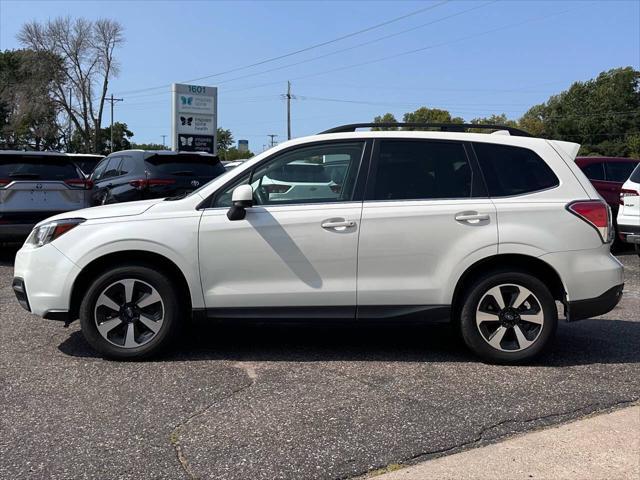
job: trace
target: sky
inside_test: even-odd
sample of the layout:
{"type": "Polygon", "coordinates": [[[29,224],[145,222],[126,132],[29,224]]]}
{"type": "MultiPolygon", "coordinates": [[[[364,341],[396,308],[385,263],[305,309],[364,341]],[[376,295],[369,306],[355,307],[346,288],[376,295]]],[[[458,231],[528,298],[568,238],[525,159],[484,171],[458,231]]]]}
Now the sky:
{"type": "Polygon", "coordinates": [[[292,136],[310,135],[341,124],[372,121],[374,116],[390,112],[398,117],[421,106],[446,109],[466,120],[502,112],[516,119],[530,107],[568,88],[573,82],[591,79],[609,69],[628,65],[640,70],[640,0],[616,1],[523,1],[517,0],[347,1],[28,1],[0,0],[0,50],[20,48],[16,35],[23,23],[33,20],[44,21],[60,16],[115,19],[124,26],[126,43],[116,54],[121,73],[110,82],[109,92],[125,100],[115,106],[115,120],[127,123],[136,143],[162,143],[162,135],[171,135],[171,97],[168,85],[174,82],[214,86],[219,88],[218,125],[231,130],[235,139],[249,139],[250,149],[260,153],[273,133],[280,142],[286,139],[286,104],[282,97],[288,80],[292,82],[292,136]]]}

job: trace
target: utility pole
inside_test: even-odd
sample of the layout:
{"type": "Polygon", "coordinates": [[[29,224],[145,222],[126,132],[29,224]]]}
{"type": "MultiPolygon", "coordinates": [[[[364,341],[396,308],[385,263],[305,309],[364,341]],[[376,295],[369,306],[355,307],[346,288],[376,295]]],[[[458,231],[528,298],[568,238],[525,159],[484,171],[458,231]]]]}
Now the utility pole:
{"type": "Polygon", "coordinates": [[[269,143],[270,148],[275,146],[276,144],[274,138],[278,136],[277,134],[269,134],[268,137],[270,137],[270,145],[269,143]]]}
{"type": "Polygon", "coordinates": [[[287,106],[287,139],[290,140],[291,138],[291,100],[297,98],[291,94],[291,82],[287,80],[287,93],[281,97],[286,100],[287,106]]]}
{"type": "Polygon", "coordinates": [[[288,140],[291,140],[291,83],[289,80],[287,83],[287,96],[286,94],[287,102],[287,136],[288,140]]]}
{"type": "Polygon", "coordinates": [[[110,153],[113,153],[114,149],[113,126],[114,120],[114,103],[117,102],[123,101],[123,99],[121,98],[114,98],[113,94],[108,98],[106,100],[110,102],[111,121],[110,126],[110,153]]]}
{"type": "Polygon", "coordinates": [[[167,136],[168,135],[161,135],[162,139],[162,144],[164,148],[165,145],[165,140],[167,136]]]}

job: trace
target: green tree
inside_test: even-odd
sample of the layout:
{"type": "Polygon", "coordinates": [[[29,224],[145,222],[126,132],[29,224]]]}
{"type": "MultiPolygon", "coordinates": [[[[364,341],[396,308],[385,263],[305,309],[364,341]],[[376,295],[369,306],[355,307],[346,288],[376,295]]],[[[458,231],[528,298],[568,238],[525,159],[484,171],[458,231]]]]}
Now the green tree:
{"type": "Polygon", "coordinates": [[[254,153],[250,151],[243,151],[245,152],[240,151],[235,147],[229,147],[225,152],[224,159],[229,161],[234,160],[247,159],[253,157],[254,153]]]}
{"type": "Polygon", "coordinates": [[[636,133],[628,136],[627,139],[627,144],[628,152],[629,156],[633,158],[640,159],[640,133],[636,133]]]}
{"type": "MultiPolygon", "coordinates": [[[[435,108],[420,107],[413,112],[404,113],[403,121],[407,123],[450,123],[459,124],[464,123],[464,119],[460,117],[452,117],[449,111],[435,108]]],[[[406,130],[421,130],[421,128],[405,127],[406,130]]]]}
{"type": "Polygon", "coordinates": [[[110,145],[111,141],[111,126],[101,129],[100,137],[102,140],[100,144],[101,152],[105,154],[117,151],[130,149],[131,147],[130,139],[134,136],[133,132],[129,130],[126,123],[118,122],[114,122],[113,127],[113,145],[110,145]]]}
{"type": "Polygon", "coordinates": [[[581,154],[594,154],[618,156],[625,156],[630,153],[627,136],[640,131],[640,72],[630,67],[613,69],[599,74],[597,78],[584,82],[574,82],[569,89],[557,95],[552,96],[546,103],[532,107],[520,120],[520,125],[534,135],[541,135],[545,137],[575,142],[582,145],[581,154]]]}
{"type": "MultiPolygon", "coordinates": [[[[493,114],[487,117],[483,117],[477,118],[472,119],[470,123],[474,124],[487,125],[495,125],[511,127],[518,128],[518,122],[507,118],[506,114],[493,114]]],[[[472,131],[486,132],[488,130],[476,129],[469,129],[472,131]]]]}
{"type": "Polygon", "coordinates": [[[225,129],[218,127],[217,130],[217,147],[218,151],[225,151],[232,146],[234,140],[231,130],[225,129]]]}
{"type": "Polygon", "coordinates": [[[58,57],[47,52],[38,52],[29,50],[0,51],[0,143],[12,148],[29,147],[39,149],[58,149],[63,132],[58,122],[58,107],[49,95],[56,78],[63,75],[62,63],[58,57]]]}
{"type": "MultiPolygon", "coordinates": [[[[386,113],[381,116],[376,116],[374,119],[374,123],[397,123],[395,116],[391,113],[386,113]]],[[[393,131],[398,130],[398,127],[373,127],[372,130],[375,131],[385,130],[389,130],[393,131]]]]}

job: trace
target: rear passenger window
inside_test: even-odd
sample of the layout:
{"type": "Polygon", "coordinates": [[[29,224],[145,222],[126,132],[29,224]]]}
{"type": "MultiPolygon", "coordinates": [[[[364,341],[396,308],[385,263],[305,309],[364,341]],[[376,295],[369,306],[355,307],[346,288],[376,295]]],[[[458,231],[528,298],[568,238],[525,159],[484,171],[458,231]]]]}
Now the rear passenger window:
{"type": "Polygon", "coordinates": [[[592,163],[581,167],[581,169],[588,179],[593,180],[605,180],[605,177],[603,165],[600,161],[596,163],[592,163]]]}
{"type": "Polygon", "coordinates": [[[104,171],[100,176],[100,179],[104,179],[119,176],[119,165],[122,159],[121,155],[116,157],[112,157],[108,159],[107,165],[104,171]]]}
{"type": "Polygon", "coordinates": [[[124,156],[121,164],[119,170],[120,171],[120,175],[125,175],[135,170],[135,161],[133,157],[131,156],[124,156]]]}
{"type": "Polygon", "coordinates": [[[449,198],[467,198],[471,196],[472,172],[463,145],[458,143],[444,142],[392,140],[383,140],[381,144],[374,184],[374,200],[444,199],[449,198]]]}
{"type": "Polygon", "coordinates": [[[635,164],[630,162],[609,162],[605,163],[606,177],[608,181],[624,183],[629,177],[634,169],[635,164]]]}
{"type": "Polygon", "coordinates": [[[552,188],[559,185],[559,180],[544,160],[531,150],[524,148],[486,143],[473,143],[489,191],[489,195],[495,197],[519,195],[552,188]]]}

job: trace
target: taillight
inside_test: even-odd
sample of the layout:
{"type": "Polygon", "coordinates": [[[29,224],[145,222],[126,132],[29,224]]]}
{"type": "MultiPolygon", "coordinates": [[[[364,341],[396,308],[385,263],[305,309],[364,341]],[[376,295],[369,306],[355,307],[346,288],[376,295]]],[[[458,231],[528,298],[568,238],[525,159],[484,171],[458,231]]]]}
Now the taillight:
{"type": "Polygon", "coordinates": [[[70,187],[75,188],[85,189],[89,190],[93,188],[93,183],[91,180],[87,179],[67,179],[69,180],[65,180],[65,184],[69,185],[70,187]]]}
{"type": "Polygon", "coordinates": [[[129,184],[139,190],[142,190],[149,187],[161,185],[169,185],[177,183],[175,179],[137,179],[129,182],[129,184]]]}
{"type": "MultiPolygon", "coordinates": [[[[622,189],[620,192],[619,198],[619,202],[621,205],[624,204],[624,199],[625,197],[634,196],[640,196],[640,192],[635,190],[629,189],[622,189]]],[[[0,179],[0,183],[2,182],[0,179]]]]}
{"type": "Polygon", "coordinates": [[[598,200],[586,200],[582,201],[575,201],[567,205],[568,210],[589,224],[597,230],[603,242],[608,242],[612,240],[610,236],[613,232],[611,221],[611,214],[608,206],[605,202],[598,200]]]}
{"type": "Polygon", "coordinates": [[[286,193],[291,187],[290,185],[282,184],[265,184],[267,185],[263,185],[264,189],[270,194],[274,193],[283,194],[281,193],[286,193]]]}
{"type": "Polygon", "coordinates": [[[0,179],[0,188],[4,187],[10,183],[11,183],[11,180],[9,179],[0,179]]]}

